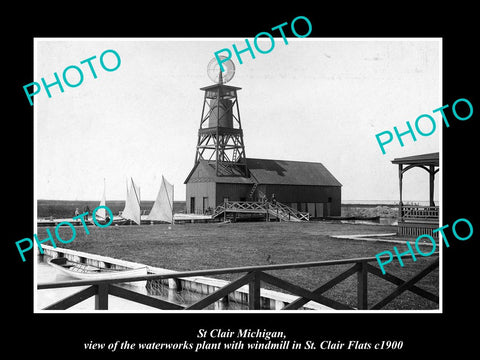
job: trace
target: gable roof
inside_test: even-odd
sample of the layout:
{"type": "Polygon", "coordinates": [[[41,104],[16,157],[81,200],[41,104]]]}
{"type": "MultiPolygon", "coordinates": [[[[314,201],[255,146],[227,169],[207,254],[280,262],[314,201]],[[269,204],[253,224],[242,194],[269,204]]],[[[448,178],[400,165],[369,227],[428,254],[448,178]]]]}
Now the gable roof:
{"type": "Polygon", "coordinates": [[[200,160],[194,167],[188,176],[185,182],[211,181],[221,183],[241,183],[252,184],[256,182],[260,184],[293,185],[335,186],[343,186],[328,170],[324,165],[320,163],[296,161],[247,158],[246,161],[251,175],[249,178],[238,176],[217,176],[215,170],[215,161],[200,160]],[[196,180],[192,177],[198,167],[196,180]]]}
{"type": "Polygon", "coordinates": [[[333,176],[323,164],[314,162],[308,162],[284,160],[279,160],[257,159],[247,158],[247,164],[250,172],[255,179],[261,184],[299,185],[342,186],[340,182],[333,176]]]}

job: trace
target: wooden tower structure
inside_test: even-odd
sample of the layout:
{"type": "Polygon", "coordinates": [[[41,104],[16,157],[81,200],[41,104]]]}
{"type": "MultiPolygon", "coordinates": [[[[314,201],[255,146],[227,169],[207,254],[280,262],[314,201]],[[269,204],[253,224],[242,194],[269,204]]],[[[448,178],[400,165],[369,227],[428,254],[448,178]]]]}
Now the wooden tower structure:
{"type": "Polygon", "coordinates": [[[216,176],[238,176],[247,177],[249,176],[245,153],[245,149],[241,124],[237,93],[241,88],[223,84],[224,83],[220,83],[201,88],[205,93],[196,149],[195,164],[200,160],[215,161],[216,176]]]}
{"type": "Polygon", "coordinates": [[[194,165],[185,181],[186,187],[187,213],[210,215],[215,218],[223,213],[226,220],[227,213],[235,217],[237,213],[247,216],[264,216],[268,220],[270,215],[283,221],[302,221],[311,217],[339,216],[341,212],[341,185],[321,163],[279,160],[255,159],[246,157],[243,133],[238,102],[238,92],[241,88],[226,84],[234,77],[235,67],[229,58],[221,57],[212,59],[207,67],[207,74],[214,84],[199,89],[205,92],[197,141],[194,165]],[[220,62],[223,68],[220,72],[220,62]]]}

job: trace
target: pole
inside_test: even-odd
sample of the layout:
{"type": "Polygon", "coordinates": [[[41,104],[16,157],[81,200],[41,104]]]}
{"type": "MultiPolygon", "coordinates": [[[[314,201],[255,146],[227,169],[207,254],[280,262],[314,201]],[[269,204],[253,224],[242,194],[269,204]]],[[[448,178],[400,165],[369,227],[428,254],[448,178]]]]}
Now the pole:
{"type": "Polygon", "coordinates": [[[220,108],[220,88],[218,88],[217,91],[217,114],[216,135],[215,139],[216,145],[215,143],[216,150],[215,148],[216,157],[216,161],[215,165],[216,169],[216,175],[219,176],[219,162],[220,158],[219,154],[220,150],[219,139],[219,120],[220,114],[219,116],[220,108]]]}
{"type": "Polygon", "coordinates": [[[430,166],[429,169],[430,180],[429,183],[429,194],[430,206],[433,207],[435,206],[434,199],[434,183],[435,175],[434,166],[430,166]]]}
{"type": "Polygon", "coordinates": [[[399,209],[398,220],[401,221],[403,220],[403,213],[402,215],[403,208],[402,210],[403,205],[402,200],[402,190],[403,172],[403,165],[401,164],[399,164],[399,191],[400,195],[399,200],[399,209]]]}
{"type": "Polygon", "coordinates": [[[367,283],[368,275],[366,265],[366,263],[362,261],[363,262],[359,262],[360,268],[357,273],[357,308],[362,310],[364,309],[368,309],[368,287],[367,283]]]}
{"type": "Polygon", "coordinates": [[[227,206],[227,202],[228,201],[224,200],[224,222],[226,222],[226,218],[227,206]]]}
{"type": "Polygon", "coordinates": [[[172,192],[171,207],[172,211],[171,209],[172,215],[172,225],[174,225],[175,224],[174,219],[174,187],[172,184],[172,192]]]}

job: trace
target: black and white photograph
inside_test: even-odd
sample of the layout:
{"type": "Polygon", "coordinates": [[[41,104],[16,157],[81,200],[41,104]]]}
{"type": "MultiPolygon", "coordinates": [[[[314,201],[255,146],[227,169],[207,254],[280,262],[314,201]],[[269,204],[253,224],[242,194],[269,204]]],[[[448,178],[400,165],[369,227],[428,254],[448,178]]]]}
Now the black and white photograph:
{"type": "Polygon", "coordinates": [[[37,253],[37,284],[74,280],[116,279],[108,282],[105,300],[92,290],[90,301],[73,287],[37,289],[37,310],[110,311],[203,310],[297,310],[332,311],[441,309],[438,266],[425,273],[421,291],[412,280],[410,292],[395,293],[397,286],[438,261],[438,239],[441,174],[439,170],[440,138],[433,112],[441,101],[441,39],[383,39],[288,38],[264,36],[248,42],[244,39],[40,39],[36,41],[36,76],[44,90],[35,95],[37,235],[43,249],[37,253]],[[150,275],[123,291],[119,279],[143,275],[150,275]],[[409,250],[404,241],[409,241],[414,251],[397,256],[409,250]],[[46,75],[57,72],[59,80],[46,75]]]}
{"type": "Polygon", "coordinates": [[[8,231],[9,260],[19,269],[15,278],[17,314],[40,330],[74,332],[58,349],[86,356],[148,355],[159,356],[254,353],[265,356],[299,353],[336,358],[348,355],[406,355],[434,340],[447,338],[446,330],[462,323],[474,294],[477,214],[471,208],[479,194],[472,182],[474,167],[474,138],[478,103],[466,65],[473,61],[458,51],[467,40],[444,29],[417,32],[382,29],[350,31],[324,30],[324,18],[313,12],[287,11],[236,22],[237,27],[194,31],[201,22],[188,22],[179,34],[164,24],[153,31],[134,30],[71,32],[33,30],[23,35],[20,68],[27,70],[15,79],[15,107],[21,108],[12,140],[26,145],[7,159],[19,169],[10,195],[16,216],[8,231]]]}

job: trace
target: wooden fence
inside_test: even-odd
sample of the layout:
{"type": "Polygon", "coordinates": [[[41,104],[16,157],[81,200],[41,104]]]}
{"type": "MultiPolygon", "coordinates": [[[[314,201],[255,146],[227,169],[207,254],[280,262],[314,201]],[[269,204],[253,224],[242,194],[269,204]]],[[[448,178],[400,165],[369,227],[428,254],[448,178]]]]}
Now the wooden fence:
{"type": "Polygon", "coordinates": [[[375,257],[298,263],[267,265],[179,272],[167,274],[152,274],[105,280],[77,280],[37,284],[37,290],[83,286],[89,286],[50,305],[42,310],[63,310],[75,305],[90,297],[95,296],[95,310],[108,310],[108,294],[159,309],[168,310],[198,310],[203,309],[221,299],[242,286],[247,285],[249,289],[248,300],[248,306],[250,310],[261,310],[260,290],[263,283],[267,283],[299,297],[285,306],[282,310],[297,310],[311,300],[337,310],[362,310],[369,309],[374,310],[381,309],[405,291],[409,291],[438,304],[439,296],[414,285],[439,266],[438,252],[430,255],[437,258],[408,280],[403,280],[389,273],[383,274],[379,268],[369,263],[378,261],[375,257]],[[180,305],[120,287],[116,284],[121,283],[145,280],[178,279],[199,276],[210,276],[237,273],[245,274],[196,302],[187,306],[180,305]],[[312,291],[267,273],[267,271],[318,267],[337,265],[351,265],[349,268],[312,291]],[[322,295],[329,289],[356,274],[357,307],[353,307],[322,295]],[[387,294],[379,301],[369,306],[368,291],[368,277],[369,273],[397,286],[394,290],[387,294]]]}
{"type": "Polygon", "coordinates": [[[416,220],[431,221],[433,220],[438,222],[439,216],[439,206],[431,206],[409,205],[400,205],[400,210],[399,214],[401,220],[416,220]]]}

